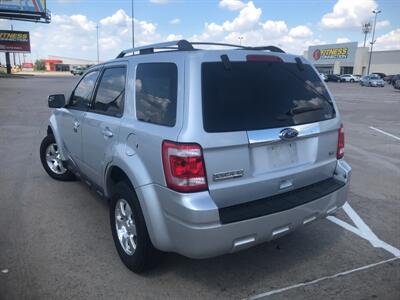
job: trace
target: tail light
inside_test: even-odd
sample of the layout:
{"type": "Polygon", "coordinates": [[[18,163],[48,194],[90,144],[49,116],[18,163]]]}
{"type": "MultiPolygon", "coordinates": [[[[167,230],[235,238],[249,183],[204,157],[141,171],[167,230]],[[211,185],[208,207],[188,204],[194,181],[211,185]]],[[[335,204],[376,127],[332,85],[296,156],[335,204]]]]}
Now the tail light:
{"type": "Polygon", "coordinates": [[[338,135],[337,152],[337,159],[339,159],[343,158],[344,154],[344,148],[345,144],[344,133],[343,125],[342,123],[338,131],[338,135]]]}
{"type": "Polygon", "coordinates": [[[206,190],[208,187],[206,179],[205,165],[200,145],[191,143],[176,143],[168,141],[164,141],[162,145],[162,153],[164,172],[167,186],[172,189],[181,192],[194,192],[206,190]]]}

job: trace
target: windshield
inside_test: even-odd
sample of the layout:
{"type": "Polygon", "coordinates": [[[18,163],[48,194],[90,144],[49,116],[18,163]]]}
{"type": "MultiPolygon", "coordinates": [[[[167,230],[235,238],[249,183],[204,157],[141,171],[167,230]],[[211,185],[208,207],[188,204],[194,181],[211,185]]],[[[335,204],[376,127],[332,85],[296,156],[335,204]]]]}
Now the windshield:
{"type": "Polygon", "coordinates": [[[371,74],[370,79],[376,79],[374,80],[379,79],[380,79],[380,76],[376,75],[372,75],[371,74]]]}
{"type": "Polygon", "coordinates": [[[209,132],[243,131],[282,127],[316,122],[334,118],[335,114],[331,100],[327,91],[319,76],[310,65],[305,64],[302,71],[295,63],[269,62],[231,62],[229,69],[221,62],[202,63],[202,81],[203,117],[204,129],[209,132]]]}

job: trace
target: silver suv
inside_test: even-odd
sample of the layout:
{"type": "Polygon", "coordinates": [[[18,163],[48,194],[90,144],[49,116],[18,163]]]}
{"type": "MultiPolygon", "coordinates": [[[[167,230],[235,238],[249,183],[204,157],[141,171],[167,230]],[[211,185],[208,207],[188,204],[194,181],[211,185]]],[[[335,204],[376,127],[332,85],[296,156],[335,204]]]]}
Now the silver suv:
{"type": "Polygon", "coordinates": [[[85,73],[66,102],[64,95],[49,95],[49,107],[56,109],[50,119],[47,132],[40,149],[41,161],[48,174],[55,179],[66,180],[81,179],[110,202],[110,218],[113,238],[119,255],[127,267],[135,272],[144,271],[157,262],[161,252],[175,252],[191,258],[206,258],[233,252],[280,237],[298,227],[333,213],[346,202],[351,169],[343,159],[344,149],[344,134],[338,109],[328,89],[313,66],[302,57],[286,54],[281,49],[271,46],[254,48],[222,44],[215,45],[226,49],[200,50],[203,43],[192,43],[182,40],[137,48],[124,51],[114,60],[92,67],[85,73]]]}

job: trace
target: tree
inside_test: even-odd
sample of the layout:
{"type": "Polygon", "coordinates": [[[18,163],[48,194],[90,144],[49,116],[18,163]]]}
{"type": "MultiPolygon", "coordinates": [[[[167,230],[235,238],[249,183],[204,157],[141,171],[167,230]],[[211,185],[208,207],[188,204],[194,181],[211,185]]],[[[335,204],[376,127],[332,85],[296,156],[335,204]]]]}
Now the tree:
{"type": "Polygon", "coordinates": [[[44,61],[42,60],[36,60],[34,65],[34,69],[37,71],[42,71],[46,69],[45,66],[44,61]]]}

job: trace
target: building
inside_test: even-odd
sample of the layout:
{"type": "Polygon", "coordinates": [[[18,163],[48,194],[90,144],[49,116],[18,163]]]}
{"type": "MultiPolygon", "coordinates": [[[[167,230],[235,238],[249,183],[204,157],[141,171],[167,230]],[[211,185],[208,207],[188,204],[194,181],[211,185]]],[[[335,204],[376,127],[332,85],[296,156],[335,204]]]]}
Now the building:
{"type": "Polygon", "coordinates": [[[65,57],[50,55],[48,58],[43,60],[44,64],[47,71],[69,71],[79,66],[85,67],[97,64],[97,61],[91,60],[73,58],[65,57]]]}
{"type": "MultiPolygon", "coordinates": [[[[331,44],[311,46],[304,53],[304,57],[311,61],[321,73],[328,74],[346,74],[365,75],[367,74],[370,51],[368,47],[358,47],[358,42],[331,44]]],[[[386,75],[399,74],[400,72],[400,48],[399,50],[377,51],[373,51],[371,60],[370,73],[378,72],[388,74],[386,75]]]]}

